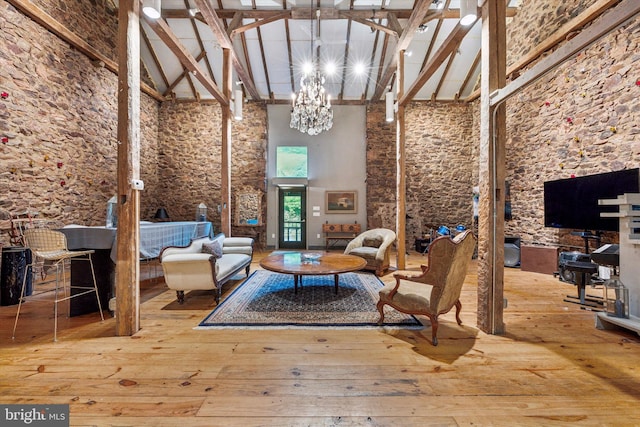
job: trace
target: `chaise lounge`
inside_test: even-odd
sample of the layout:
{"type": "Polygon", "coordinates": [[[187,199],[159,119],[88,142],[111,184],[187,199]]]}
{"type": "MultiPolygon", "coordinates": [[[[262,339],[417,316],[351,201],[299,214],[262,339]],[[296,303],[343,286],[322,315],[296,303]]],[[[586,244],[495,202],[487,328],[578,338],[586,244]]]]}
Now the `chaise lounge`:
{"type": "Polygon", "coordinates": [[[206,238],[194,240],[186,247],[168,247],[163,250],[160,257],[166,283],[169,289],[176,290],[177,300],[181,305],[184,301],[184,292],[188,290],[217,290],[215,301],[219,303],[223,285],[233,278],[243,269],[248,277],[252,259],[254,242],[253,238],[237,237],[226,237],[222,232],[213,238],[206,238]]]}

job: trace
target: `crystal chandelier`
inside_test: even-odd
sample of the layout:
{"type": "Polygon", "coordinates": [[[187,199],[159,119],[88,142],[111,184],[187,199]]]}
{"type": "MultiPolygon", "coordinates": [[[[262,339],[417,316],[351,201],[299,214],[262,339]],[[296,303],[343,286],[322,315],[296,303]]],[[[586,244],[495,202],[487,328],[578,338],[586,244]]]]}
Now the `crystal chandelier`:
{"type": "Polygon", "coordinates": [[[301,79],[299,94],[293,98],[293,105],[291,116],[290,127],[312,136],[331,129],[333,122],[333,112],[331,109],[330,97],[326,94],[324,86],[325,78],[320,71],[316,69],[310,73],[304,75],[301,79]]]}
{"type": "MultiPolygon", "coordinates": [[[[319,60],[314,69],[304,74],[300,82],[300,89],[298,95],[292,94],[292,106],[290,127],[312,136],[317,135],[332,128],[333,122],[333,112],[331,108],[330,98],[324,89],[325,78],[319,69],[319,60]]],[[[316,13],[318,24],[318,39],[319,37],[319,28],[320,12],[319,9],[316,13]]],[[[313,38],[312,36],[311,45],[313,55],[313,38]]],[[[313,33],[313,20],[311,23],[313,33]]]]}

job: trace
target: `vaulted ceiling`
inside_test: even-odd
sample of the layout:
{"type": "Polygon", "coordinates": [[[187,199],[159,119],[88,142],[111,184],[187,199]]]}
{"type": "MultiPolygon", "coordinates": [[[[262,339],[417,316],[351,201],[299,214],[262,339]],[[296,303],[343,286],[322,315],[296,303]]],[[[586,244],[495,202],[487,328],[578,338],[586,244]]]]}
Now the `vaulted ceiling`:
{"type": "MultiPolygon", "coordinates": [[[[162,0],[162,16],[159,20],[141,19],[141,58],[156,90],[167,98],[181,100],[205,100],[222,98],[223,48],[229,48],[234,71],[233,79],[244,92],[245,98],[274,103],[289,103],[292,95],[299,87],[303,64],[313,59],[323,66],[331,62],[337,70],[334,74],[326,74],[326,88],[334,103],[359,104],[378,100],[397,83],[398,52],[404,52],[404,89],[410,99],[447,101],[465,99],[474,90],[480,71],[481,19],[466,27],[459,24],[460,0],[405,0],[162,0]]],[[[520,0],[509,0],[507,17],[515,15],[520,0]]]]}

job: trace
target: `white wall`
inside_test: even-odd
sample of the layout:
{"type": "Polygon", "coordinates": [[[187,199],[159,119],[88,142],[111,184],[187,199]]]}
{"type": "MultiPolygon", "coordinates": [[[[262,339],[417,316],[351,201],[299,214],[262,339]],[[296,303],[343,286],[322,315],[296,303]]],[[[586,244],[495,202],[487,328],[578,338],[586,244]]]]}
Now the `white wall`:
{"type": "Polygon", "coordinates": [[[277,188],[274,184],[276,146],[282,145],[307,146],[309,159],[308,169],[307,214],[307,244],[309,248],[324,247],[325,243],[322,228],[322,223],[353,223],[357,221],[366,229],[366,106],[333,106],[334,114],[334,123],[332,129],[315,136],[309,136],[289,127],[290,117],[290,105],[267,105],[268,123],[268,148],[267,171],[268,184],[267,201],[267,246],[276,247],[278,229],[277,188]],[[356,190],[358,198],[357,203],[357,214],[325,214],[325,194],[326,190],[356,190]],[[313,211],[314,207],[319,207],[320,211],[313,211]],[[319,212],[319,216],[313,216],[313,212],[319,212]]]}

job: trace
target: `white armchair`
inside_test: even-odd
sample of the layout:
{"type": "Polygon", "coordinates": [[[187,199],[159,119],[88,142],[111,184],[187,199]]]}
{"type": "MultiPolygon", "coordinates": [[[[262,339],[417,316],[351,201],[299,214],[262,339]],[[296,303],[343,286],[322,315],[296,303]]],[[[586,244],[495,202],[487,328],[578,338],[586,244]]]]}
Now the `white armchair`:
{"type": "Polygon", "coordinates": [[[382,228],[378,228],[365,231],[349,242],[344,252],[346,254],[355,255],[364,258],[367,262],[365,269],[374,271],[377,276],[383,275],[390,265],[390,253],[391,247],[396,239],[396,235],[394,231],[382,228]]]}

